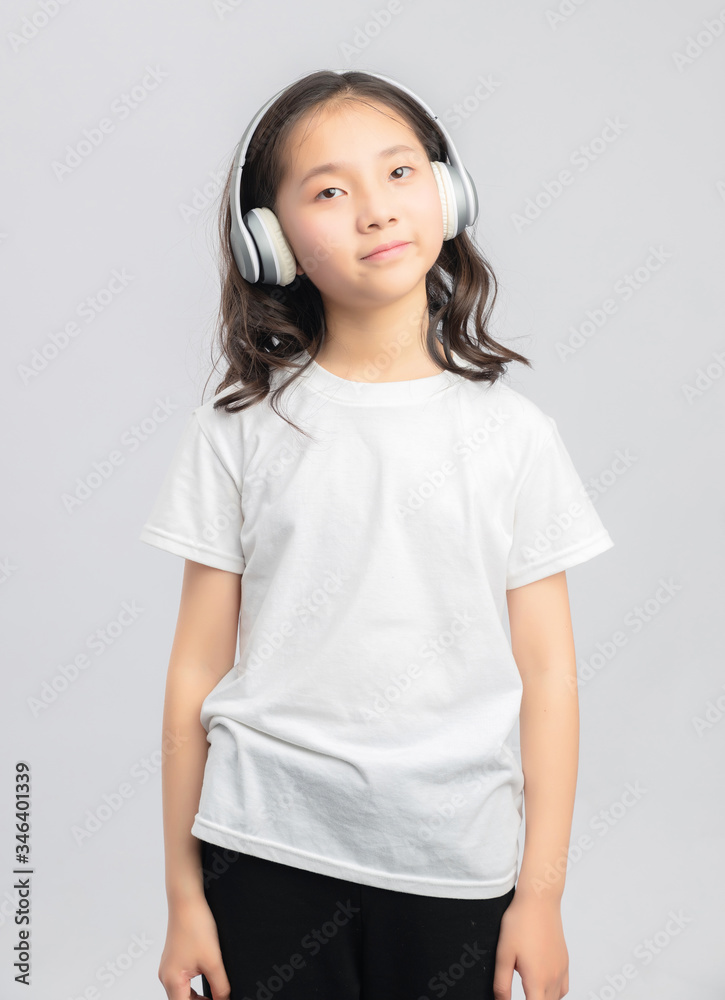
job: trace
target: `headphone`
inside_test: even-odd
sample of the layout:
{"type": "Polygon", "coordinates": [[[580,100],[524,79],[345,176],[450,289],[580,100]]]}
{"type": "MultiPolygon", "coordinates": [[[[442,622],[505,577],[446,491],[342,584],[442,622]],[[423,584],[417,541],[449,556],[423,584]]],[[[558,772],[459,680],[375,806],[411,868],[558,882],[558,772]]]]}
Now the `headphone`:
{"type": "MultiPolygon", "coordinates": [[[[241,217],[241,179],[247,151],[257,126],[267,109],[287,87],[274,94],[257,113],[240,140],[234,162],[230,192],[231,224],[231,246],[236,263],[243,278],[250,282],[284,286],[289,284],[296,278],[296,261],[292,250],[273,211],[268,208],[253,208],[241,217]]],[[[389,77],[374,73],[367,74],[384,80],[413,97],[439,127],[446,141],[449,162],[430,161],[440,196],[443,214],[444,240],[452,239],[475,222],[478,215],[478,198],[473,179],[465,168],[449,134],[433,111],[412,91],[389,77]]],[[[331,71],[342,75],[350,70],[340,69],[331,71]]]]}

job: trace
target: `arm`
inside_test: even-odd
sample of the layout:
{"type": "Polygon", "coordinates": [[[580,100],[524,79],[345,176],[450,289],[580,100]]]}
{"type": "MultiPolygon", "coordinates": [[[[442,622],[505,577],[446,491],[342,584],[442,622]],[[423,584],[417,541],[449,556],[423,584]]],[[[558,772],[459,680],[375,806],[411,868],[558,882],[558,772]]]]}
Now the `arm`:
{"type": "Polygon", "coordinates": [[[504,997],[509,997],[514,967],[520,973],[527,999],[548,996],[559,998],[568,993],[568,957],[561,924],[560,903],[564,887],[578,766],[579,718],[575,655],[565,570],[507,592],[512,651],[523,682],[523,690],[519,725],[525,802],[525,846],[514,898],[503,917],[495,973],[504,997]]]}
{"type": "Polygon", "coordinates": [[[523,691],[519,725],[525,801],[525,845],[516,890],[518,894],[559,904],[563,894],[574,804],[578,765],[579,717],[575,653],[565,571],[507,593],[513,654],[523,682],[523,691]]]}
{"type": "Polygon", "coordinates": [[[223,987],[220,975],[221,962],[213,923],[204,895],[199,842],[190,832],[199,804],[208,747],[206,732],[199,719],[202,701],[234,664],[241,595],[241,575],[186,560],[178,618],[168,669],[163,716],[163,733],[173,735],[175,748],[162,758],[162,786],[166,889],[169,913],[169,929],[158,975],[171,999],[189,997],[189,980],[203,971],[213,989],[215,982],[223,987]]]}

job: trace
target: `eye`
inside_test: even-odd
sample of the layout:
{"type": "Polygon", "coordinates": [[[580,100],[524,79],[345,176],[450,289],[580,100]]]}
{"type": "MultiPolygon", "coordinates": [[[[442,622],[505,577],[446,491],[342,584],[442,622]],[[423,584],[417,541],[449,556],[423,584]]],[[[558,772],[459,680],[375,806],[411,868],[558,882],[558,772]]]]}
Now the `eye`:
{"type": "MultiPolygon", "coordinates": [[[[326,192],[343,190],[335,187],[329,187],[318,193],[314,200],[337,200],[334,198],[324,198],[320,199],[320,196],[326,194],[326,192]]],[[[407,166],[401,166],[392,171],[391,175],[402,170],[413,170],[414,168],[407,166]]],[[[395,180],[404,179],[403,177],[399,177],[395,180]]]]}
{"type": "MultiPolygon", "coordinates": [[[[315,199],[316,200],[320,199],[320,195],[324,195],[325,193],[330,191],[341,190],[340,188],[331,187],[324,190],[318,193],[315,199]]],[[[333,200],[335,199],[329,198],[325,198],[321,200],[333,200]]]]}

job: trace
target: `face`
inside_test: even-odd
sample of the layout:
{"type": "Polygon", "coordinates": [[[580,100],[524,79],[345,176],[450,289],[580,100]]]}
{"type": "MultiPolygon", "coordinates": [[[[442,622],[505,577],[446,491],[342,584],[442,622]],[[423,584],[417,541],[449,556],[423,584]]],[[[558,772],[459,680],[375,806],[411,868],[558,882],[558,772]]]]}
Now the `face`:
{"type": "Polygon", "coordinates": [[[275,213],[297,259],[297,274],[306,273],[325,301],[349,308],[379,306],[403,297],[419,285],[438,257],[443,243],[443,217],[438,189],[426,151],[409,125],[392,109],[373,100],[368,104],[346,102],[338,107],[323,108],[314,119],[309,115],[296,124],[286,148],[286,174],[277,194],[275,213]],[[380,244],[403,241],[408,245],[389,256],[365,260],[380,244]]]}

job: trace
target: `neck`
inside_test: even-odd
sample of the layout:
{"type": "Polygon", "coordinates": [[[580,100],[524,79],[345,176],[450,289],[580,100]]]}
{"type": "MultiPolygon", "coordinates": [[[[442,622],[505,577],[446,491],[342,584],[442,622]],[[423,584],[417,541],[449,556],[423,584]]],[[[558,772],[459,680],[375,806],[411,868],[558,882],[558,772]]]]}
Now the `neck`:
{"type": "MultiPolygon", "coordinates": [[[[326,330],[323,344],[315,360],[323,367],[342,378],[384,382],[421,378],[439,373],[441,369],[432,362],[425,347],[425,337],[429,323],[428,304],[423,283],[421,296],[419,288],[415,290],[416,294],[362,312],[346,308],[339,303],[325,303],[325,318],[326,330]]],[[[435,345],[437,354],[444,360],[442,348],[436,339],[435,345]]]]}

